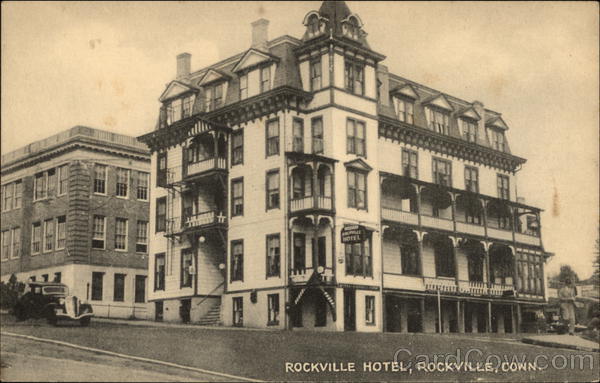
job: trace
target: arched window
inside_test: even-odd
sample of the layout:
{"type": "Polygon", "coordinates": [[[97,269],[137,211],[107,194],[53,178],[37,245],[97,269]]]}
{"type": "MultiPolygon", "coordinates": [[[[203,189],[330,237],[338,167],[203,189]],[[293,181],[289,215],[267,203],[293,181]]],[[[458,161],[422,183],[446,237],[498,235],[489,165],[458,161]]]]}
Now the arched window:
{"type": "Polygon", "coordinates": [[[314,36],[320,32],[320,21],[318,15],[314,14],[310,15],[312,16],[309,16],[307,25],[308,27],[308,32],[310,36],[314,36]]]}

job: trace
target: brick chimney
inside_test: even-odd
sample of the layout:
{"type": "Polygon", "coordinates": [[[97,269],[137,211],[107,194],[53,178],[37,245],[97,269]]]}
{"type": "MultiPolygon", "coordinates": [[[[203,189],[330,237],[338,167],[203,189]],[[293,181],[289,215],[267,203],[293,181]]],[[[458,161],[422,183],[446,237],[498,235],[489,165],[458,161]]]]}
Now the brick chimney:
{"type": "Polygon", "coordinates": [[[182,53],[178,55],[177,56],[177,72],[176,79],[181,79],[186,77],[190,74],[191,68],[191,54],[187,53],[182,53]]]}
{"type": "Polygon", "coordinates": [[[266,19],[262,18],[251,23],[252,29],[252,47],[261,50],[266,51],[268,38],[268,29],[269,21],[266,19]]]}

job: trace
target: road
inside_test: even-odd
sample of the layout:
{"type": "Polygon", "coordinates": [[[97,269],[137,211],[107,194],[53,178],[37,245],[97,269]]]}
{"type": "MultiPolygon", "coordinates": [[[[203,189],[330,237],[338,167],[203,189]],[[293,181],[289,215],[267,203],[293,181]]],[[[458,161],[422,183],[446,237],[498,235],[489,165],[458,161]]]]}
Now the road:
{"type": "MultiPolygon", "coordinates": [[[[600,354],[528,345],[506,337],[487,337],[482,334],[408,334],[322,333],[298,331],[251,331],[235,329],[211,329],[188,326],[135,326],[93,321],[90,327],[52,327],[42,323],[17,323],[2,316],[0,331],[58,340],[80,345],[254,379],[273,380],[420,381],[492,381],[523,382],[527,381],[562,382],[581,382],[597,380],[599,375],[600,354]],[[464,364],[462,370],[451,364],[431,364],[419,369],[416,365],[427,357],[432,362],[437,354],[446,357],[437,361],[457,362],[466,361],[472,362],[471,371],[464,364]],[[521,364],[522,369],[513,371],[502,372],[504,358],[538,362],[534,369],[521,364]],[[390,362],[397,353],[407,371],[385,371],[375,362],[390,362]],[[492,368],[488,371],[477,371],[477,362],[482,369],[486,361],[492,368]],[[348,371],[351,363],[355,364],[355,371],[348,371]]],[[[48,345],[40,346],[39,353],[31,343],[23,347],[3,335],[2,340],[2,360],[13,366],[2,371],[3,379],[10,369],[26,369],[30,353],[50,364],[56,359],[67,360],[67,367],[54,369],[52,373],[63,373],[72,366],[76,369],[97,369],[104,365],[111,369],[99,369],[101,380],[129,381],[138,380],[219,380],[218,375],[193,375],[188,371],[148,365],[74,350],[58,352],[48,345]]],[[[64,380],[65,375],[54,375],[44,379],[33,375],[30,380],[64,380]]],[[[39,366],[38,361],[29,365],[39,366]]],[[[93,380],[88,376],[81,380],[93,380]]]]}

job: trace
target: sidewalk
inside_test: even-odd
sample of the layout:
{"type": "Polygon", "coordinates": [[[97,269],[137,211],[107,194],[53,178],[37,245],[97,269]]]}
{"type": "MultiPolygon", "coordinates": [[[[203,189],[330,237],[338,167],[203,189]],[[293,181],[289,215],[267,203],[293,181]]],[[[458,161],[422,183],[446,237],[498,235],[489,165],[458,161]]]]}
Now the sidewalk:
{"type": "Polygon", "coordinates": [[[567,334],[562,335],[552,334],[548,334],[544,335],[537,335],[523,338],[522,341],[524,343],[537,345],[550,347],[565,348],[589,352],[600,352],[600,345],[596,342],[584,339],[576,334],[572,336],[567,334]]]}
{"type": "Polygon", "coordinates": [[[170,322],[160,322],[149,320],[141,320],[119,319],[115,318],[93,317],[92,322],[110,323],[134,326],[147,327],[157,327],[180,328],[208,329],[213,330],[249,331],[264,331],[268,332],[277,331],[277,329],[261,328],[236,327],[218,326],[203,326],[195,324],[189,324],[170,322]]]}

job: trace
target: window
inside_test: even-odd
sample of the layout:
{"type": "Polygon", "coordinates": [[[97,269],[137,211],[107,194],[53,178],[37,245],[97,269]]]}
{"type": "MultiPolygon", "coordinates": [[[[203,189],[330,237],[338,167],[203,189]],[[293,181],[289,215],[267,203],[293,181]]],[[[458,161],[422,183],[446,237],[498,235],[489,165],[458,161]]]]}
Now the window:
{"type": "Polygon", "coordinates": [[[67,193],[68,185],[68,164],[66,164],[59,167],[58,168],[58,195],[63,195],[67,193]]]}
{"type": "Polygon", "coordinates": [[[267,206],[267,210],[280,207],[280,185],[279,169],[274,171],[268,171],[266,178],[266,194],[267,200],[266,202],[267,206]]]}
{"type": "Polygon", "coordinates": [[[105,249],[105,217],[103,216],[95,215],[93,218],[93,229],[92,244],[92,248],[99,249],[105,249]]]}
{"type": "Polygon", "coordinates": [[[267,67],[262,67],[260,70],[260,77],[261,93],[265,92],[270,90],[270,75],[271,69],[268,65],[267,67]]]}
{"type": "Polygon", "coordinates": [[[280,235],[278,234],[267,235],[266,245],[267,249],[266,277],[276,276],[280,276],[280,235]]]}
{"type": "Polygon", "coordinates": [[[489,129],[491,137],[492,145],[493,148],[500,151],[504,151],[505,150],[505,146],[504,135],[502,131],[497,130],[493,129],[489,129]]]}
{"type": "Polygon", "coordinates": [[[182,101],[182,112],[183,118],[190,117],[192,114],[193,108],[194,98],[190,96],[191,97],[185,97],[182,101]]]}
{"type": "Polygon", "coordinates": [[[56,171],[55,169],[51,169],[47,171],[48,176],[47,183],[47,197],[51,197],[55,196],[56,192],[56,171]]]}
{"type": "Polygon", "coordinates": [[[11,248],[11,231],[9,230],[4,230],[6,231],[2,231],[1,236],[1,257],[2,261],[8,260],[10,258],[11,248]]]}
{"type": "Polygon", "coordinates": [[[181,280],[180,287],[191,287],[193,278],[192,268],[193,264],[193,254],[191,249],[181,249],[181,277],[180,282],[181,280]]]}
{"type": "Polygon", "coordinates": [[[233,315],[233,325],[237,327],[242,327],[243,325],[243,297],[234,297],[233,299],[232,297],[233,309],[232,308],[233,315]]]}
{"type": "Polygon", "coordinates": [[[49,275],[47,274],[43,274],[42,277],[43,282],[48,282],[49,280],[49,275]]]}
{"type": "Polygon", "coordinates": [[[321,58],[310,61],[310,77],[311,91],[315,91],[321,89],[322,85],[322,67],[321,58]]]}
{"type": "Polygon", "coordinates": [[[365,323],[368,325],[375,325],[375,296],[372,296],[368,295],[366,296],[365,297],[365,323]]]}
{"type": "Polygon", "coordinates": [[[122,302],[124,301],[125,279],[126,275],[124,274],[116,274],[114,275],[114,279],[113,300],[116,302],[122,302]]]}
{"type": "Polygon", "coordinates": [[[434,158],[433,161],[433,182],[439,185],[451,187],[452,186],[451,167],[451,163],[450,161],[434,158]]]}
{"type": "Polygon", "coordinates": [[[54,244],[54,237],[55,231],[54,226],[54,222],[53,218],[48,220],[44,221],[44,242],[43,249],[44,247],[44,252],[51,251],[53,250],[54,244]]]}
{"type": "Polygon", "coordinates": [[[465,139],[469,142],[476,142],[477,134],[477,124],[476,122],[471,120],[461,119],[462,129],[462,133],[465,139]]]}
{"type": "Polygon", "coordinates": [[[449,239],[446,240],[441,240],[433,242],[434,254],[434,259],[436,272],[436,276],[441,277],[455,277],[454,251],[453,246],[449,239]]]}
{"type": "Polygon", "coordinates": [[[137,303],[144,303],[145,301],[146,280],[146,276],[142,275],[136,275],[135,278],[135,295],[134,302],[137,303]]]}
{"type": "Polygon", "coordinates": [[[129,179],[129,169],[117,168],[116,194],[116,196],[121,197],[128,197],[129,179]]]}
{"type": "Polygon", "coordinates": [[[267,296],[268,300],[268,321],[267,325],[278,325],[279,323],[279,294],[270,294],[267,296]]]}
{"type": "Polygon", "coordinates": [[[312,136],[312,150],[313,154],[319,154],[323,153],[324,149],[323,141],[323,121],[321,117],[316,117],[311,120],[312,136]]]}
{"type": "Polygon", "coordinates": [[[510,199],[509,182],[509,177],[505,175],[498,174],[497,177],[498,197],[502,199],[508,200],[510,199]]]}
{"type": "Polygon", "coordinates": [[[243,158],[244,152],[243,148],[244,138],[243,130],[241,129],[233,132],[232,137],[232,165],[243,164],[243,158]]]}
{"type": "Polygon", "coordinates": [[[54,276],[53,282],[60,283],[61,283],[61,276],[62,276],[61,272],[56,272],[55,271],[54,276]]]}
{"type": "Polygon", "coordinates": [[[32,224],[32,246],[31,253],[34,254],[39,253],[41,250],[41,222],[37,222],[32,224]]]}
{"type": "Polygon", "coordinates": [[[141,172],[137,172],[138,177],[137,188],[136,198],[139,200],[147,201],[148,199],[149,176],[149,173],[145,172],[141,172]]]}
{"type": "Polygon", "coordinates": [[[352,61],[346,58],[345,61],[345,89],[352,93],[359,95],[364,95],[364,64],[352,61]]]}
{"type": "Polygon", "coordinates": [[[148,221],[137,221],[137,231],[136,248],[136,252],[143,253],[147,253],[148,239],[148,221]]]}
{"type": "Polygon", "coordinates": [[[406,240],[402,240],[400,244],[401,268],[402,274],[411,275],[419,275],[419,251],[418,247],[415,243],[406,240]]]}
{"type": "Polygon", "coordinates": [[[365,123],[361,121],[354,120],[349,118],[346,125],[347,135],[347,154],[354,154],[358,156],[365,156],[366,151],[365,144],[365,123]]]}
{"type": "Polygon", "coordinates": [[[403,175],[414,179],[418,179],[418,156],[417,152],[407,149],[402,149],[402,163],[403,175]]]}
{"type": "Polygon", "coordinates": [[[248,74],[244,74],[240,76],[240,100],[244,100],[244,99],[248,98],[248,74]]]}
{"type": "Polygon", "coordinates": [[[371,253],[370,238],[361,243],[347,244],[345,245],[346,259],[346,275],[350,275],[370,277],[373,276],[371,253]]]}
{"type": "Polygon", "coordinates": [[[61,216],[57,218],[56,229],[56,248],[57,250],[62,249],[64,249],[66,244],[66,216],[61,216]]]}
{"type": "Polygon", "coordinates": [[[13,208],[16,209],[21,208],[22,198],[22,182],[19,180],[14,183],[14,201],[13,208]]]}
{"type": "Polygon", "coordinates": [[[106,194],[106,187],[107,165],[94,164],[94,193],[106,194]]]}
{"type": "Polygon", "coordinates": [[[223,84],[221,83],[212,86],[206,87],[205,92],[205,111],[207,112],[212,111],[222,106],[223,102],[223,84]]]}
{"type": "Polygon", "coordinates": [[[127,250],[127,226],[128,220],[123,218],[116,218],[115,223],[115,244],[114,246],[115,250],[127,250]]]}
{"type": "Polygon", "coordinates": [[[436,132],[447,135],[449,132],[449,116],[447,112],[429,107],[426,107],[426,116],[428,120],[429,128],[436,132]]]}
{"type": "Polygon", "coordinates": [[[466,190],[471,192],[478,193],[479,192],[478,185],[478,169],[474,167],[466,166],[465,167],[465,188],[466,190]]]}
{"type": "Polygon", "coordinates": [[[275,155],[279,154],[279,119],[268,120],[266,127],[266,148],[267,156],[275,155]]]}
{"type": "Polygon", "coordinates": [[[159,152],[157,155],[157,166],[156,187],[165,187],[167,184],[167,152],[159,152]]]}
{"type": "Polygon", "coordinates": [[[160,197],[162,198],[157,198],[156,203],[156,226],[155,231],[158,232],[162,232],[166,230],[166,197],[160,197]]]}
{"type": "Polygon", "coordinates": [[[47,181],[48,176],[47,172],[41,172],[37,174],[36,173],[34,180],[34,200],[39,200],[47,197],[47,181]]]}
{"type": "Polygon", "coordinates": [[[231,263],[231,281],[243,281],[243,240],[237,240],[231,242],[231,252],[232,256],[231,263]]]}
{"type": "Polygon", "coordinates": [[[318,15],[314,14],[309,17],[307,24],[308,34],[311,37],[315,36],[320,33],[320,27],[321,23],[318,15]]]}
{"type": "Polygon", "coordinates": [[[14,185],[13,183],[9,183],[2,186],[2,211],[7,211],[12,209],[13,207],[13,197],[14,185]]]}
{"type": "Polygon", "coordinates": [[[292,131],[293,129],[293,151],[296,152],[300,152],[300,153],[304,152],[304,129],[303,120],[299,118],[293,118],[292,131]]]}
{"type": "Polygon", "coordinates": [[[103,279],[104,273],[102,272],[92,272],[92,290],[91,299],[94,300],[102,300],[103,296],[103,279]]]}
{"type": "Polygon", "coordinates": [[[165,253],[155,254],[155,271],[154,269],[155,276],[154,280],[155,284],[155,290],[165,290],[165,253]]]}
{"type": "Polygon", "coordinates": [[[394,98],[395,103],[396,107],[396,112],[399,120],[406,123],[410,124],[414,124],[414,103],[408,100],[399,98],[394,98]]]}
{"type": "Polygon", "coordinates": [[[358,39],[360,36],[360,25],[358,21],[355,16],[350,16],[347,21],[343,23],[343,29],[344,35],[349,37],[353,39],[358,39]]]}
{"type": "Polygon", "coordinates": [[[183,118],[190,117],[192,112],[192,108],[194,101],[194,97],[195,96],[191,95],[184,98],[175,99],[168,104],[166,108],[167,116],[167,124],[171,124],[182,119],[183,118]]]}
{"type": "Polygon", "coordinates": [[[12,229],[12,251],[11,258],[14,259],[19,258],[21,254],[21,231],[20,227],[17,227],[12,229]]]}
{"type": "Polygon", "coordinates": [[[348,192],[348,206],[352,208],[363,209],[367,209],[366,200],[366,195],[367,191],[366,186],[366,174],[362,172],[354,170],[347,170],[348,192]]]}
{"type": "Polygon", "coordinates": [[[306,237],[304,233],[298,233],[294,232],[293,235],[293,267],[294,271],[304,271],[306,267],[306,237]]]}
{"type": "Polygon", "coordinates": [[[244,195],[243,186],[243,178],[239,178],[241,179],[232,180],[232,216],[243,216],[243,193],[244,195]]]}

